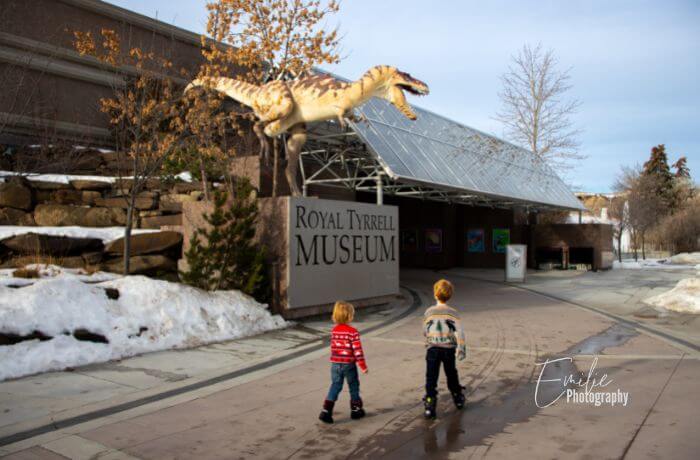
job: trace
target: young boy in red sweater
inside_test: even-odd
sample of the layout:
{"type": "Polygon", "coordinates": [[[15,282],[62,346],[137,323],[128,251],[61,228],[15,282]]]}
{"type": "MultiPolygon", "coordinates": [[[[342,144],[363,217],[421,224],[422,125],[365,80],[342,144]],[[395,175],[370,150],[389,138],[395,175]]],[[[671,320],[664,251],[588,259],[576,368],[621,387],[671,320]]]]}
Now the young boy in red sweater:
{"type": "Polygon", "coordinates": [[[326,423],[333,423],[332,415],[334,406],[342,389],[343,381],[347,380],[351,398],[351,419],[358,419],[365,416],[362,399],[360,398],[357,365],[365,375],[368,371],[361,344],[359,332],[350,324],[354,318],[354,308],[352,304],[337,300],[333,310],[332,319],[336,326],[332,329],[330,342],[331,350],[331,385],[323,405],[323,409],[319,416],[320,420],[326,423]]]}

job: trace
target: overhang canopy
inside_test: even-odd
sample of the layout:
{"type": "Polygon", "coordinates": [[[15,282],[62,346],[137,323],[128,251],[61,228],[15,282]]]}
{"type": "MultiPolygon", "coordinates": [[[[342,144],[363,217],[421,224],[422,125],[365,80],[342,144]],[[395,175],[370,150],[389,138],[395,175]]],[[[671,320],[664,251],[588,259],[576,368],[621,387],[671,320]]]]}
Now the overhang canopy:
{"type": "Polygon", "coordinates": [[[381,166],[385,174],[395,182],[446,191],[456,201],[478,201],[479,196],[490,202],[512,205],[519,204],[542,208],[584,209],[580,202],[566,185],[546,163],[529,151],[426,110],[413,106],[418,119],[411,122],[386,101],[374,98],[356,110],[362,120],[351,123],[353,130],[369,148],[370,152],[381,166]]]}

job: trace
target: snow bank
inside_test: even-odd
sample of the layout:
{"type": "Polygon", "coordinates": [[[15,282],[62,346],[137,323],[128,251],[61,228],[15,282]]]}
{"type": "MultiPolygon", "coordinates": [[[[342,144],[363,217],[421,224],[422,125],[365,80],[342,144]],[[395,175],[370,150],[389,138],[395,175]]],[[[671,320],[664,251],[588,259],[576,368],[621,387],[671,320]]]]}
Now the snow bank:
{"type": "MultiPolygon", "coordinates": [[[[22,234],[33,233],[57,236],[63,236],[79,238],[97,238],[102,240],[105,244],[123,237],[124,235],[124,227],[96,227],[62,226],[52,227],[46,226],[0,226],[0,240],[22,234]]],[[[160,232],[160,229],[132,229],[132,234],[160,232]]]]}
{"type": "Polygon", "coordinates": [[[692,253],[680,253],[673,256],[667,259],[666,263],[670,264],[687,265],[700,265],[700,252],[694,252],[692,253]]]}
{"type": "MultiPolygon", "coordinates": [[[[119,178],[115,176],[85,175],[65,174],[43,174],[29,173],[10,171],[0,171],[0,181],[4,181],[5,176],[6,177],[21,175],[31,181],[42,181],[66,184],[69,184],[73,180],[87,180],[104,182],[109,183],[115,183],[119,178]]],[[[192,182],[193,180],[191,174],[186,171],[173,176],[176,178],[185,182],[192,182]]],[[[124,176],[123,179],[129,180],[133,176],[124,176]]]]}
{"type": "Polygon", "coordinates": [[[121,277],[121,275],[109,272],[98,271],[93,273],[89,273],[80,268],[76,269],[71,269],[49,264],[27,264],[24,268],[37,270],[39,278],[18,278],[13,276],[16,268],[0,269],[0,286],[11,286],[18,287],[31,285],[43,278],[50,278],[59,276],[64,277],[73,277],[81,281],[88,283],[94,283],[111,280],[121,277]]]}
{"type": "Polygon", "coordinates": [[[632,259],[625,259],[620,263],[617,259],[613,261],[613,269],[658,269],[673,270],[677,269],[682,270],[686,270],[690,268],[686,265],[681,265],[670,263],[669,264],[668,259],[644,259],[646,260],[640,259],[636,261],[632,259]]]}
{"type": "Polygon", "coordinates": [[[687,313],[700,313],[700,278],[688,278],[679,281],[673,289],[664,293],[645,299],[644,303],[655,307],[659,307],[668,310],[687,313]]]}
{"type": "Polygon", "coordinates": [[[30,286],[17,289],[0,286],[0,332],[27,335],[37,330],[54,338],[42,342],[35,340],[0,347],[0,380],[41,372],[111,360],[164,349],[192,347],[208,343],[233,339],[285,327],[287,323],[279,316],[270,314],[266,307],[238,291],[223,291],[207,292],[177,283],[155,280],[141,276],[129,276],[94,284],[87,284],[76,276],[66,272],[57,277],[40,279],[30,286]],[[102,335],[108,340],[108,344],[76,340],[71,333],[77,329],[85,329],[92,333],[102,335]],[[117,300],[107,298],[104,288],[117,288],[120,294],[117,300]]]}
{"type": "Polygon", "coordinates": [[[23,173],[11,171],[0,171],[0,178],[21,175],[32,181],[42,181],[66,184],[69,184],[71,180],[85,180],[98,181],[110,183],[114,183],[118,178],[109,176],[87,175],[55,174],[43,174],[23,173]]]}

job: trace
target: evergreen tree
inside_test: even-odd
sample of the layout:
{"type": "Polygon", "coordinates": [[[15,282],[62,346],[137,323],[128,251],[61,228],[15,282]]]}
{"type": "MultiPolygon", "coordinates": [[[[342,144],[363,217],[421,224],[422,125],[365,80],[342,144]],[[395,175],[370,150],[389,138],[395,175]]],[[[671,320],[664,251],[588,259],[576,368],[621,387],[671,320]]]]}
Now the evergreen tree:
{"type": "Polygon", "coordinates": [[[652,148],[650,158],[644,165],[642,175],[653,184],[653,189],[651,192],[660,198],[669,212],[676,207],[677,201],[675,194],[675,180],[669,166],[664,144],[660,144],[652,148]]]}
{"type": "Polygon", "coordinates": [[[257,215],[257,203],[253,187],[245,180],[237,180],[234,186],[233,199],[229,199],[227,192],[216,192],[214,198],[214,208],[212,212],[203,216],[207,225],[196,230],[190,241],[190,247],[185,255],[189,268],[188,272],[180,272],[181,280],[185,283],[206,290],[239,290],[263,302],[269,302],[270,286],[267,268],[265,261],[265,248],[254,243],[257,215]]]}
{"type": "Polygon", "coordinates": [[[677,178],[691,179],[689,168],[687,165],[687,159],[685,156],[682,156],[671,166],[676,169],[675,176],[677,178]]]}

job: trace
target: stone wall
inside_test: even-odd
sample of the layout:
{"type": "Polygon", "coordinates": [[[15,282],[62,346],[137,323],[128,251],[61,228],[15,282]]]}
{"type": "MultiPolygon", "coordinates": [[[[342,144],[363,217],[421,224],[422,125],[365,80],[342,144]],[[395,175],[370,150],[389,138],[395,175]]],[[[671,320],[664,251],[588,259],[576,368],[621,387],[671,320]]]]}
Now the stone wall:
{"type": "MultiPolygon", "coordinates": [[[[0,225],[109,227],[125,225],[128,205],[128,193],[133,183],[131,179],[117,179],[112,183],[102,180],[71,180],[67,183],[32,180],[19,176],[8,176],[0,186],[0,225]]],[[[148,181],[146,189],[137,195],[136,202],[135,228],[159,229],[163,226],[174,226],[181,225],[183,203],[198,201],[203,197],[198,184],[182,182],[166,183],[158,179],[148,181]]]]}

